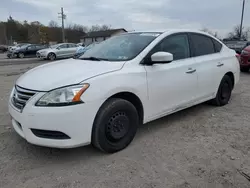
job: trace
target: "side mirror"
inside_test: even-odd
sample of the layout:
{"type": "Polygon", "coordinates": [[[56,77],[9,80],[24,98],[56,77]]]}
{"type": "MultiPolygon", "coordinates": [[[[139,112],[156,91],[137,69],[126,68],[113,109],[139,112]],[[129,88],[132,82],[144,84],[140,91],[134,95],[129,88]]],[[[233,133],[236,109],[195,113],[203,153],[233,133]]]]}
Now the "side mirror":
{"type": "Polygon", "coordinates": [[[169,63],[173,61],[173,54],[172,54],[168,52],[158,52],[154,53],[151,57],[152,64],[156,64],[169,63]]]}
{"type": "Polygon", "coordinates": [[[58,50],[60,50],[60,47],[55,48],[58,50]]]}

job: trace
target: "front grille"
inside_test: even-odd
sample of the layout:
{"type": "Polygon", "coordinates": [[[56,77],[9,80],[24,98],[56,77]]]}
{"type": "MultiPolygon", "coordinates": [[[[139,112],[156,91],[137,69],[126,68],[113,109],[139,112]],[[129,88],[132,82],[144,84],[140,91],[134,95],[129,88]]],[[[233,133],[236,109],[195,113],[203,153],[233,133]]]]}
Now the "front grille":
{"type": "Polygon", "coordinates": [[[18,86],[15,86],[15,88],[12,98],[12,103],[18,110],[22,111],[26,104],[29,99],[36,94],[36,92],[31,90],[25,89],[18,86]]]}
{"type": "Polygon", "coordinates": [[[36,136],[41,138],[52,139],[61,140],[70,139],[70,137],[64,133],[63,132],[55,131],[45,130],[35,129],[31,129],[32,133],[36,136]]]}

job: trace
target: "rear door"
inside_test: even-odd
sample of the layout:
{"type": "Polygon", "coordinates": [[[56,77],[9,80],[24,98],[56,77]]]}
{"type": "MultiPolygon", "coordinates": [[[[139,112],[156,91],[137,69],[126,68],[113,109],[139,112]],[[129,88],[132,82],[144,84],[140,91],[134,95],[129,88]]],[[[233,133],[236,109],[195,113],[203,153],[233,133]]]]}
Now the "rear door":
{"type": "Polygon", "coordinates": [[[197,90],[198,99],[202,100],[209,99],[215,95],[217,91],[218,84],[221,80],[222,76],[222,70],[224,65],[221,58],[221,54],[220,51],[222,47],[222,45],[214,39],[206,35],[199,34],[195,33],[189,33],[189,37],[191,46],[192,55],[194,58],[196,62],[198,77],[198,92],[197,90]]]}

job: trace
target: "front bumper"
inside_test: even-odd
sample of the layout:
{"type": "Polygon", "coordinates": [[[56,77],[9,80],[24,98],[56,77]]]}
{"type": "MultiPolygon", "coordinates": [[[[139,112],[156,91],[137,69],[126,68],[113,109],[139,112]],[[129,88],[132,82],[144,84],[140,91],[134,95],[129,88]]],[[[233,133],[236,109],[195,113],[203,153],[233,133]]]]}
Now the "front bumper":
{"type": "Polygon", "coordinates": [[[250,57],[248,56],[241,55],[240,60],[240,65],[241,67],[248,66],[250,67],[250,57]]]}
{"type": "Polygon", "coordinates": [[[102,101],[97,101],[85,103],[77,105],[62,107],[37,107],[33,104],[45,93],[38,93],[28,101],[22,112],[18,111],[12,104],[11,99],[9,102],[9,112],[11,116],[12,120],[12,124],[16,132],[22,137],[32,144],[48,147],[61,148],[71,148],[86,145],[91,143],[91,138],[93,122],[102,101]],[[43,137],[35,134],[32,130],[38,130],[54,132],[59,132],[64,134],[68,136],[68,139],[43,137]]]}
{"type": "Polygon", "coordinates": [[[17,57],[17,54],[13,52],[9,51],[8,50],[7,54],[6,54],[8,58],[17,57]]]}
{"type": "Polygon", "coordinates": [[[37,58],[43,59],[47,58],[47,55],[46,54],[37,52],[36,55],[37,58]]]}

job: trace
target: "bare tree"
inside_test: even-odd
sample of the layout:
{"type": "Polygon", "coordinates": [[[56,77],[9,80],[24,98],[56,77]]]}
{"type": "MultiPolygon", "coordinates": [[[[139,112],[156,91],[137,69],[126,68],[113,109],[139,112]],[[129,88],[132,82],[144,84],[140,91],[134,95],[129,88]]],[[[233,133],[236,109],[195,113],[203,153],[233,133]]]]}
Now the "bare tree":
{"type": "Polygon", "coordinates": [[[51,20],[48,25],[49,27],[53,28],[57,28],[58,27],[58,23],[55,21],[51,20]]]}
{"type": "Polygon", "coordinates": [[[247,40],[250,32],[250,28],[244,28],[243,26],[242,31],[241,35],[240,33],[240,26],[238,25],[234,27],[233,31],[228,34],[228,38],[232,40],[233,39],[237,39],[237,40],[241,39],[243,40],[247,40]]]}
{"type": "Polygon", "coordinates": [[[111,25],[109,25],[103,24],[105,25],[94,25],[90,27],[88,31],[90,32],[97,31],[110,30],[111,29],[111,25]]]}

